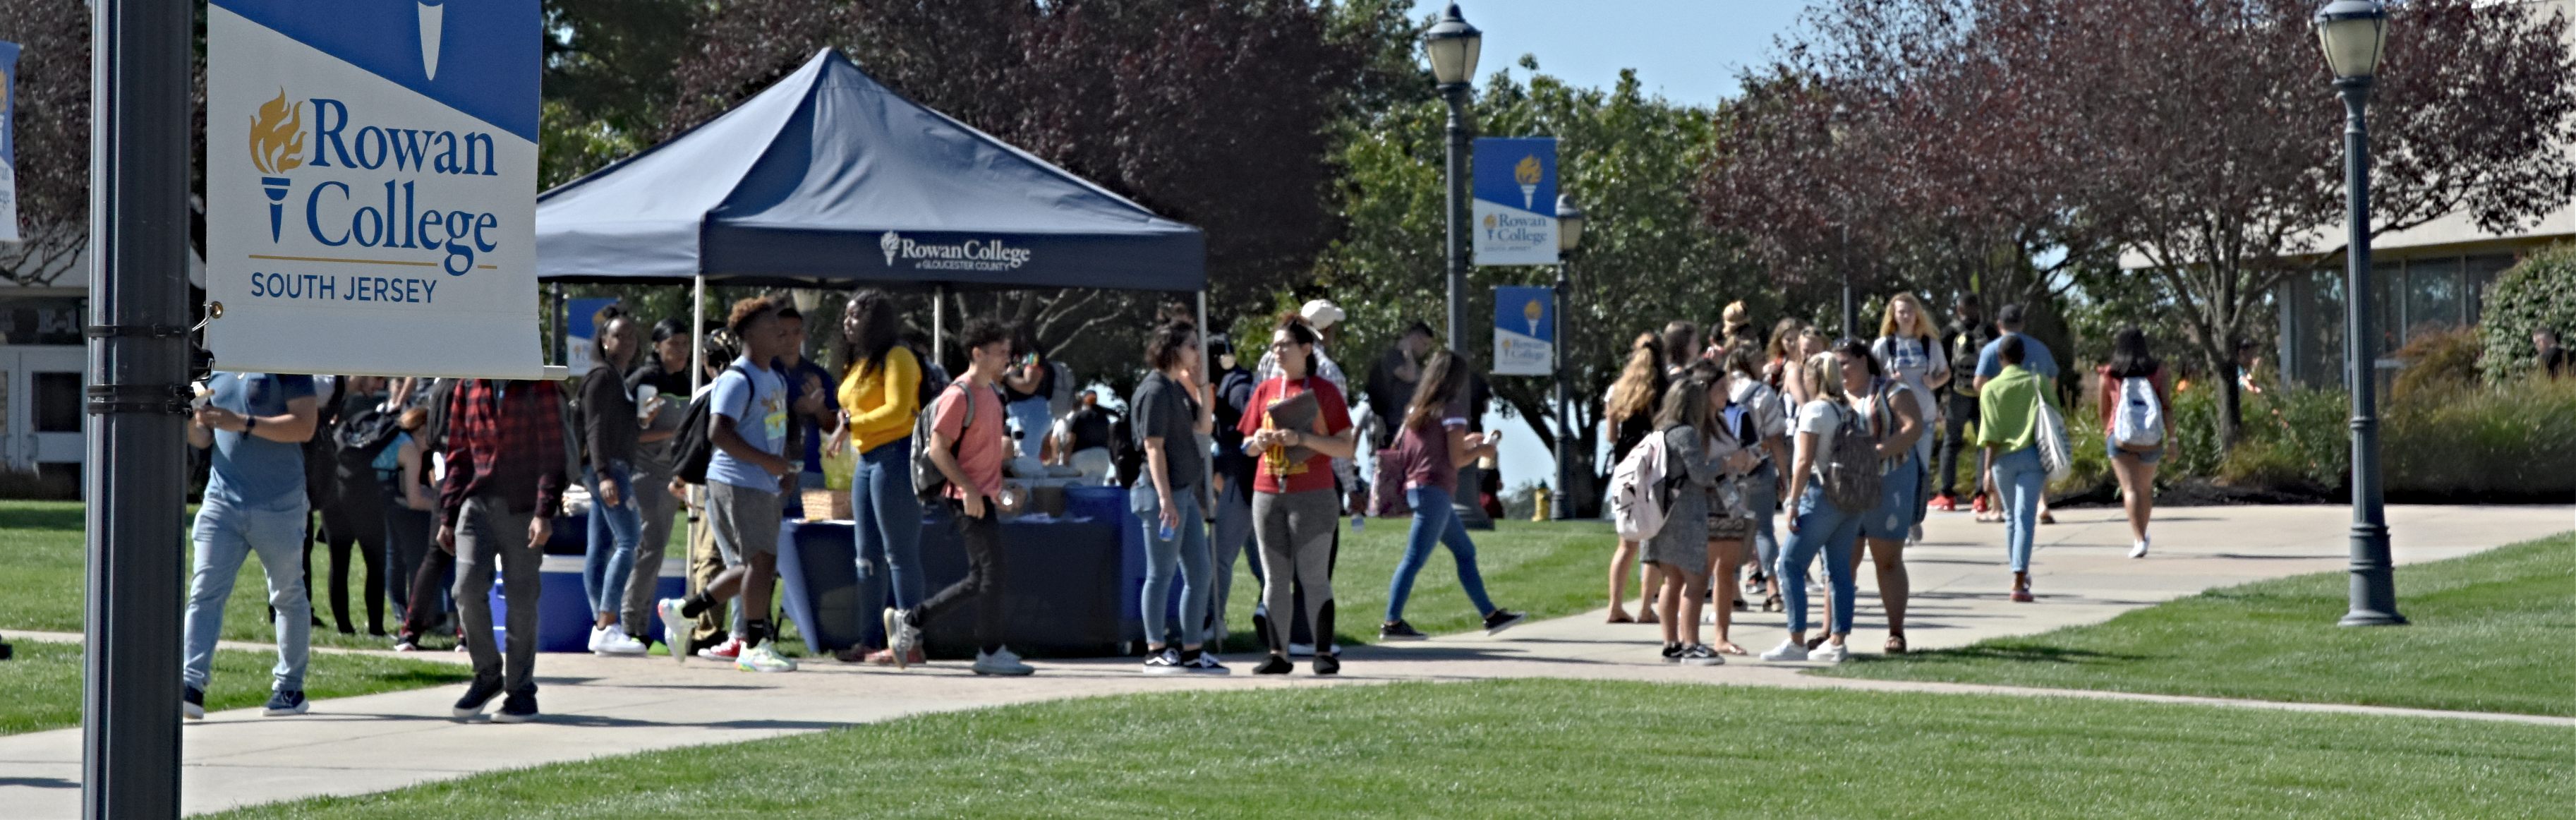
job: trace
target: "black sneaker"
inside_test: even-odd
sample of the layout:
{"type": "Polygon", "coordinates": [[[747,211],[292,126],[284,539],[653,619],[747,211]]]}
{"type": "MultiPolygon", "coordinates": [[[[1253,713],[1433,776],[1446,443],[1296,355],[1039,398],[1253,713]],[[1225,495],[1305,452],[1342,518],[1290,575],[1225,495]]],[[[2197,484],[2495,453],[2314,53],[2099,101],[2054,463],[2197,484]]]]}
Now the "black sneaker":
{"type": "Polygon", "coordinates": [[[1429,636],[1419,631],[1401,619],[1381,625],[1378,638],[1382,641],[1415,641],[1426,640],[1429,636]]]}
{"type": "Polygon", "coordinates": [[[1268,656],[1263,663],[1253,670],[1253,674],[1260,675],[1284,675],[1293,671],[1293,664],[1283,656],[1274,654],[1268,656]]]}
{"type": "Polygon", "coordinates": [[[1203,651],[1195,657],[1181,662],[1180,667],[1189,674],[1212,675],[1222,676],[1231,674],[1231,670],[1220,662],[1214,653],[1203,651]]]}
{"type": "Polygon", "coordinates": [[[504,700],[504,704],[498,713],[494,715],[493,722],[507,724],[522,723],[534,720],[539,714],[534,686],[521,691],[510,693],[504,700]]]}
{"type": "Polygon", "coordinates": [[[484,681],[479,679],[471,683],[462,697],[454,704],[451,716],[454,720],[463,721],[479,717],[492,699],[500,695],[502,687],[499,680],[484,681]]]}
{"type": "Polygon", "coordinates": [[[1497,634],[1518,624],[1526,619],[1526,614],[1502,608],[1498,608],[1484,617],[1484,628],[1489,636],[1497,634]]]}
{"type": "Polygon", "coordinates": [[[204,704],[204,691],[194,686],[185,686],[183,694],[183,715],[186,719],[195,720],[203,720],[206,716],[206,710],[204,704]]]}
{"type": "Polygon", "coordinates": [[[273,717],[306,714],[309,710],[309,704],[301,690],[283,690],[274,692],[264,707],[263,715],[273,717]]]}
{"type": "Polygon", "coordinates": [[[1178,649],[1166,648],[1148,656],[1143,663],[1142,672],[1149,675],[1164,675],[1179,674],[1185,672],[1178,649]]]}
{"type": "Polygon", "coordinates": [[[1715,666],[1724,664],[1724,658],[1712,648],[1704,644],[1694,644],[1683,649],[1675,661],[1681,665],[1692,666],[1715,666]]]}
{"type": "Polygon", "coordinates": [[[1313,670],[1315,675],[1322,676],[1333,676],[1339,673],[1341,666],[1337,653],[1325,653],[1316,655],[1313,661],[1313,670]]]}
{"type": "Polygon", "coordinates": [[[1673,643],[1664,645],[1661,651],[1661,660],[1666,663],[1680,663],[1685,647],[1681,644],[1673,643]]]}

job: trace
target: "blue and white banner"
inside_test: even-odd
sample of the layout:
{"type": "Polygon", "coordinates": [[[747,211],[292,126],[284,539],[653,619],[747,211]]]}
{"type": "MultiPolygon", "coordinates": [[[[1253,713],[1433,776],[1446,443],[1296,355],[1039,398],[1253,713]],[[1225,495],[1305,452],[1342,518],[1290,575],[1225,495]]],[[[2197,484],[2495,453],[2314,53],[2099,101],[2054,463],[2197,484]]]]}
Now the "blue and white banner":
{"type": "Polygon", "coordinates": [[[1474,141],[1472,185],[1473,254],[1475,265],[1553,265],[1559,261],[1554,208],[1558,194],[1556,138],[1480,138],[1474,141]]]}
{"type": "Polygon", "coordinates": [[[21,241],[18,219],[14,172],[15,149],[14,140],[15,66],[21,47],[14,43],[0,42],[0,243],[21,241]]]}
{"type": "Polygon", "coordinates": [[[542,20],[539,0],[211,0],[208,21],[207,287],[224,314],[207,327],[207,344],[219,368],[238,371],[520,378],[545,376],[533,247],[542,20]]]}
{"type": "Polygon", "coordinates": [[[1552,288],[1535,286],[1499,286],[1494,289],[1496,310],[1493,365],[1492,372],[1497,375],[1522,375],[1543,376],[1553,374],[1553,352],[1557,319],[1552,288]]]}
{"type": "Polygon", "coordinates": [[[613,297],[571,298],[565,301],[565,315],[557,317],[565,329],[566,343],[566,362],[569,373],[576,375],[587,374],[595,365],[593,354],[594,341],[597,337],[596,314],[601,310],[621,300],[613,297]]]}

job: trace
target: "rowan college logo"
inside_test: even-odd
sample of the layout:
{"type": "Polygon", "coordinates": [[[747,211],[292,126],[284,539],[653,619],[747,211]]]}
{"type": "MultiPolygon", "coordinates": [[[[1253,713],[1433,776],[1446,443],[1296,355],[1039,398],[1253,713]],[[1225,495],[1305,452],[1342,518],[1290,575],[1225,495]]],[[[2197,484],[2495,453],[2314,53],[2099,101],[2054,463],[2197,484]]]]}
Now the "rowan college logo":
{"type": "Polygon", "coordinates": [[[282,89],[276,98],[260,105],[251,121],[248,142],[252,163],[262,174],[261,185],[268,202],[273,244],[280,239],[283,203],[291,188],[291,179],[280,175],[303,165],[304,131],[300,115],[301,101],[290,100],[282,89]]]}
{"type": "Polygon", "coordinates": [[[902,240],[896,232],[888,231],[880,237],[880,247],[885,256],[886,262],[889,267],[893,266],[897,253],[901,250],[902,240]]]}

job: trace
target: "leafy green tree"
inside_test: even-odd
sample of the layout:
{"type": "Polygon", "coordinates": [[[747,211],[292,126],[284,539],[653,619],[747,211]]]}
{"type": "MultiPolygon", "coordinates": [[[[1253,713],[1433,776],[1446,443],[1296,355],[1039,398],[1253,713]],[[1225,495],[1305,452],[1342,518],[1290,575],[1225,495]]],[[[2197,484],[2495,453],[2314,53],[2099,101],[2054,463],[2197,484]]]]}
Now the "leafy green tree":
{"type": "MultiPolygon", "coordinates": [[[[1569,258],[1573,289],[1564,327],[1564,354],[1575,396],[1572,431],[1556,430],[1553,379],[1494,375],[1489,382],[1506,413],[1531,418],[1541,444],[1551,447],[1568,432],[1578,510],[1589,513],[1607,470],[1594,457],[1600,443],[1599,399],[1618,375],[1631,339],[1677,318],[1712,325],[1726,303],[1743,299],[1758,317],[1776,316],[1784,305],[1758,272],[1702,224],[1686,182],[1706,159],[1712,111],[1646,95],[1632,70],[1611,89],[1578,88],[1537,71],[1534,59],[1522,59],[1532,78],[1524,84],[1497,72],[1472,103],[1475,122],[1485,134],[1558,137],[1560,185],[1590,216],[1580,247],[1569,258]]],[[[1318,262],[1311,291],[1330,296],[1350,314],[1337,331],[1336,354],[1356,380],[1404,327],[1419,319],[1439,326],[1445,298],[1443,251],[1445,103],[1421,98],[1358,124],[1337,159],[1345,170],[1333,203],[1346,228],[1318,262]]],[[[1466,314],[1478,319],[1465,340],[1442,340],[1480,362],[1490,360],[1491,336],[1479,317],[1492,316],[1493,285],[1550,285],[1555,269],[1532,265],[1472,269],[1466,314]]]]}

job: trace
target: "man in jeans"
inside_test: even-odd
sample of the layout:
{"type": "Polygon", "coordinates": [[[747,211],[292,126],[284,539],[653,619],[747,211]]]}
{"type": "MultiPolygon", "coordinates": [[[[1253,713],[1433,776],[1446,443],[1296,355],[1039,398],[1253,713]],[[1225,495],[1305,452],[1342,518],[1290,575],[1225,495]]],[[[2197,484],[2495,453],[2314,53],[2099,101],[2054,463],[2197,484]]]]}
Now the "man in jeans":
{"type": "Polygon", "coordinates": [[[457,557],[453,592],[475,678],[453,708],[452,717],[461,721],[477,717],[494,696],[507,695],[494,722],[519,724],[538,716],[534,673],[542,554],[567,481],[562,396],[555,382],[476,379],[459,383],[450,399],[444,440],[447,469],[440,491],[439,548],[457,557]],[[495,647],[489,595],[497,568],[507,602],[507,655],[495,647]]]}
{"type": "MultiPolygon", "coordinates": [[[[662,600],[658,608],[669,644],[679,647],[692,621],[729,600],[735,601],[743,619],[735,665],[740,671],[793,672],[797,664],[775,651],[776,634],[768,619],[784,505],[782,494],[797,488],[798,464],[783,456],[788,439],[790,393],[778,371],[768,366],[801,342],[785,319],[795,317],[794,308],[780,299],[756,296],[734,304],[727,324],[744,351],[716,380],[710,391],[709,440],[716,448],[707,468],[705,517],[728,569],[686,598],[662,600]]],[[[675,662],[685,660],[685,654],[674,653],[675,662]]]]}
{"type": "Polygon", "coordinates": [[[944,389],[931,409],[934,426],[924,454],[948,481],[944,491],[970,565],[966,577],[933,595],[914,611],[886,610],[884,621],[893,655],[906,658],[920,642],[920,625],[975,598],[978,653],[972,669],[978,675],[1023,676],[1036,671],[1003,645],[1008,610],[1003,595],[1004,561],[996,507],[1002,486],[1002,468],[1010,448],[1002,406],[995,384],[1010,362],[1011,336],[999,323],[981,319],[968,323],[961,337],[971,362],[964,378],[944,389]]]}
{"type": "Polygon", "coordinates": [[[319,403],[311,376],[255,373],[216,373],[206,382],[208,391],[188,430],[192,447],[212,448],[210,476],[192,534],[195,553],[192,583],[184,621],[183,714],[192,720],[205,718],[204,697],[227,603],[243,560],[255,551],[267,577],[269,605],[274,611],[278,658],[264,715],[302,715],[309,707],[302,690],[308,660],[311,613],[302,564],[308,508],[302,445],[316,434],[319,403]]]}
{"type": "MultiPolygon", "coordinates": [[[[1966,428],[1978,421],[1978,392],[1973,378],[1953,378],[1948,386],[1942,389],[1946,401],[1935,469],[1936,493],[1930,508],[1942,511],[1955,511],[1959,502],[1954,491],[1957,462],[1963,450],[1972,449],[1965,437],[1966,428]]],[[[1940,340],[1950,362],[1966,362],[1982,355],[1983,348],[1997,336],[1984,317],[1979,296],[1974,292],[1962,292],[1957,299],[1953,322],[1943,329],[1940,340]]],[[[1981,487],[1972,488],[1973,506],[1982,512],[1987,503],[1981,487]]],[[[1987,474],[1980,454],[1979,477],[1987,474]]]]}

